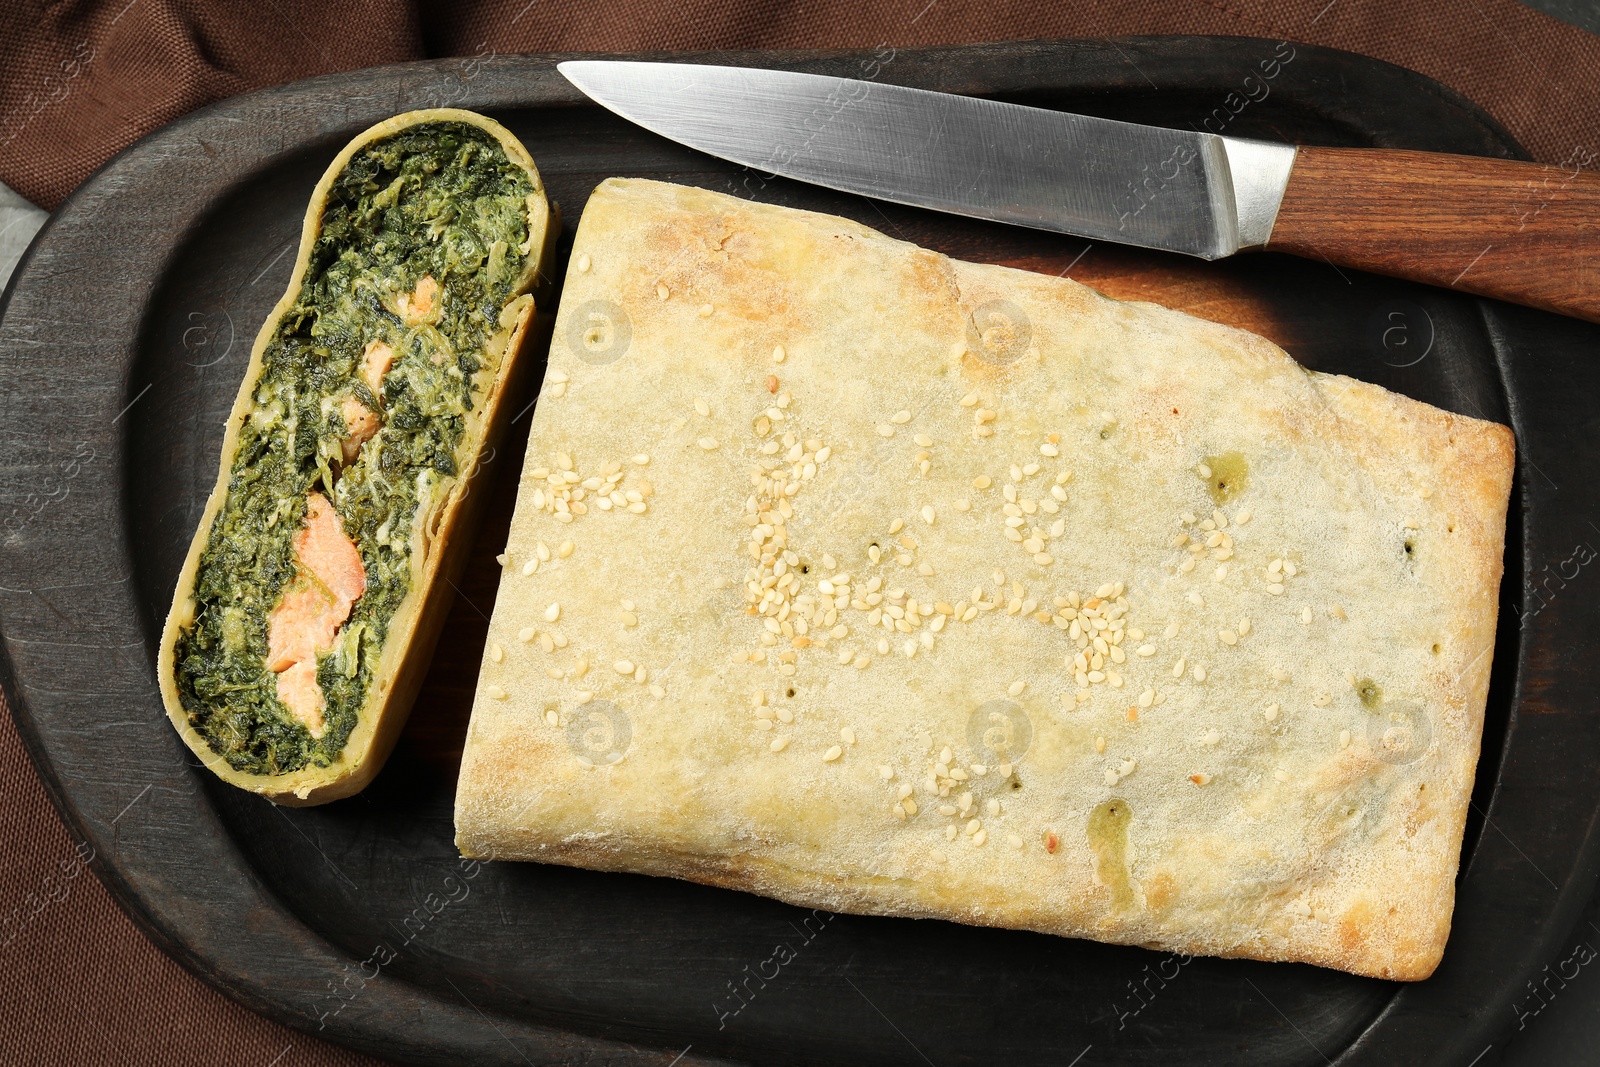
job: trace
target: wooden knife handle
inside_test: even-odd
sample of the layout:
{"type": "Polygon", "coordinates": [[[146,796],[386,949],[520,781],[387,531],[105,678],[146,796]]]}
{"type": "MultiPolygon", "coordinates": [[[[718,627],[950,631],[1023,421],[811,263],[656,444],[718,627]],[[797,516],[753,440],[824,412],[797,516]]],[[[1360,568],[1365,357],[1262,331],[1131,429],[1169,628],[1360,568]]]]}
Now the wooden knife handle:
{"type": "Polygon", "coordinates": [[[1449,287],[1600,323],[1600,175],[1571,165],[1557,166],[1466,156],[1395,150],[1302,147],[1296,156],[1268,248],[1348,267],[1449,287]]]}

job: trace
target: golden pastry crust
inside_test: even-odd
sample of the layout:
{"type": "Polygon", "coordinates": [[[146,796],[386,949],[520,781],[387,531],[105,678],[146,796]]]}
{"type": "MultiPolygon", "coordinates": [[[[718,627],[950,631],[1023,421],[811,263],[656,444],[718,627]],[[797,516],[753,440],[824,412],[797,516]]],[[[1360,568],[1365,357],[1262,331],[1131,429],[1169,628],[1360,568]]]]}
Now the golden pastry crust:
{"type": "Polygon", "coordinates": [[[1487,689],[1513,452],[1511,432],[1344,378],[1307,372],[1266,339],[1156,306],[1115,302],[1069,280],[950,260],[843,220],[656,182],[611,180],[596,189],[578,230],[521,485],[457,792],[457,842],[465,856],[552,862],[694,879],[834,911],[941,918],[1202,954],[1301,961],[1399,980],[1426,978],[1443,952],[1487,689]]]}
{"type": "Polygon", "coordinates": [[[359,793],[378,772],[397,741],[455,593],[445,578],[458,577],[480,502],[468,491],[481,462],[492,453],[508,417],[503,410],[505,397],[516,395],[527,374],[525,352],[536,312],[532,295],[519,295],[507,305],[495,343],[504,342],[503,356],[475,390],[480,401],[468,416],[458,455],[458,475],[442,479],[429,518],[417,521],[411,589],[390,620],[388,635],[357,723],[338,758],[324,768],[312,765],[281,775],[256,774],[231,768],[193,727],[179,697],[174,656],[182,629],[193,622],[196,577],[214,520],[225,501],[241,426],[252,410],[253,391],[262,374],[264,357],[280,322],[298,301],[331,188],[354,156],[372,143],[418,125],[440,122],[469,124],[485,130],[501,144],[512,163],[529,173],[535,192],[528,201],[528,251],[512,294],[529,294],[542,274],[560,230],[559,215],[547,201],[536,167],[524,147],[500,124],[476,113],[455,109],[428,109],[397,115],[371,127],[352,140],[329,165],[312,194],[302,228],[298,253],[288,288],[259,331],[224,436],[217,478],[180,573],[158,651],[158,679],[169,718],[188,747],[222,780],[287,806],[310,806],[359,793]]]}

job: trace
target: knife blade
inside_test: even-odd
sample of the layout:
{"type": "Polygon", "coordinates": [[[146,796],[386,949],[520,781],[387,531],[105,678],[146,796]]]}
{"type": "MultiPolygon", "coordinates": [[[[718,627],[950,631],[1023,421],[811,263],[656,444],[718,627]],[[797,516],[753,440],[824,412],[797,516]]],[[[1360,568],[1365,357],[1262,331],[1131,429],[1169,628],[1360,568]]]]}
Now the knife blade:
{"type": "Polygon", "coordinates": [[[1386,149],[1322,149],[1155,127],[916,88],[784,70],[634,61],[562,61],[558,70],[590,98],[629,121],[687,146],[761,171],[887,201],[1090,238],[1216,259],[1247,249],[1266,248],[1509,300],[1600,322],[1600,175],[1508,160],[1386,149]]]}
{"type": "Polygon", "coordinates": [[[559,64],[559,71],[595,101],[638,125],[701,151],[767,172],[861,195],[941,211],[1214,259],[1266,242],[1295,151],[1294,147],[1154,127],[880,83],[779,70],[625,61],[570,61],[559,64]]]}

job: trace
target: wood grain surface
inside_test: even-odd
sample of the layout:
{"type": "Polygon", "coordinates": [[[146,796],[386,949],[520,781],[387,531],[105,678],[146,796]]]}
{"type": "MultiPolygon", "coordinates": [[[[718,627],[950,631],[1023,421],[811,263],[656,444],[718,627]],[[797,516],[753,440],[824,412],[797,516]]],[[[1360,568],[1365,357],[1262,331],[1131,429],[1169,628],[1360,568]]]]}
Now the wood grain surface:
{"type": "Polygon", "coordinates": [[[1444,286],[1600,323],[1600,174],[1580,168],[1594,161],[1594,154],[1582,149],[1563,166],[1433,153],[1309,147],[1297,155],[1268,247],[1353,268],[1444,286]]]}
{"type": "MultiPolygon", "coordinates": [[[[1513,1024],[1525,981],[1553,958],[1594,881],[1600,792],[1596,665],[1578,638],[1600,626],[1600,600],[1553,578],[1581,538],[1600,466],[1600,432],[1586,398],[1600,380],[1591,325],[1269,252],[1209,264],[897,207],[755,175],[661,140],[593,107],[554,72],[555,56],[501,56],[360,71],[237,98],[183,119],[118,158],[66,203],[19,272],[0,330],[0,521],[0,673],[21,733],[54,801],[118,902],[165,951],[239,1002],[305,1030],[395,1059],[421,1063],[817,1064],[1073,1063],[1200,1064],[1464,1064],[1513,1024]],[[412,719],[383,774],[360,796],[321,808],[285,810],[216,782],[190,759],[167,724],[151,670],[156,632],[206,489],[249,342],[287,280],[290,247],[317,173],[355,131],[401,109],[446,104],[490,112],[525,141],[571,228],[595,183],[613,174],[664,179],[837,214],[951,255],[1073,277],[1121,298],[1154,300],[1265,333],[1310,368],[1353,375],[1449,409],[1514,424],[1523,474],[1513,511],[1493,686],[1451,944],[1433,980],[1404,988],[1310,967],[1205,959],[1176,962],[1143,950],[942,923],[839,916],[730,1018],[730,989],[795,934],[807,914],[770,900],[670,881],[527,864],[461,864],[450,840],[454,779],[529,421],[522,417],[485,473],[488,513],[412,719]],[[93,452],[60,494],[61,465],[81,447],[93,452]]],[[[899,53],[717,53],[675,58],[782,66],[853,77],[874,61],[886,80],[1179,127],[1209,114],[1277,43],[1244,39],[1131,39],[975,46],[899,53]]],[[[1427,79],[1357,56],[1301,46],[1268,97],[1233,117],[1226,133],[1302,143],[1520,155],[1492,119],[1427,79]]]]}

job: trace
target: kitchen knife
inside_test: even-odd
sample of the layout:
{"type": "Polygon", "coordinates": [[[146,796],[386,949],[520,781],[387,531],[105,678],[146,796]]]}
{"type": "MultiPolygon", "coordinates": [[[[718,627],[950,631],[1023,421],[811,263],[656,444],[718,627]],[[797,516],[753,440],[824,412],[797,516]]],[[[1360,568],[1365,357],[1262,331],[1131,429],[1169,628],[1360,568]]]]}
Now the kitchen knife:
{"type": "Polygon", "coordinates": [[[580,90],[620,116],[685,145],[756,169],[857,194],[952,213],[1213,259],[1261,247],[1493,297],[1600,322],[1600,175],[1570,167],[1405,150],[1299,147],[1187,130],[1173,130],[888,84],[777,70],[631,61],[567,61],[558,68],[580,90]]]}

